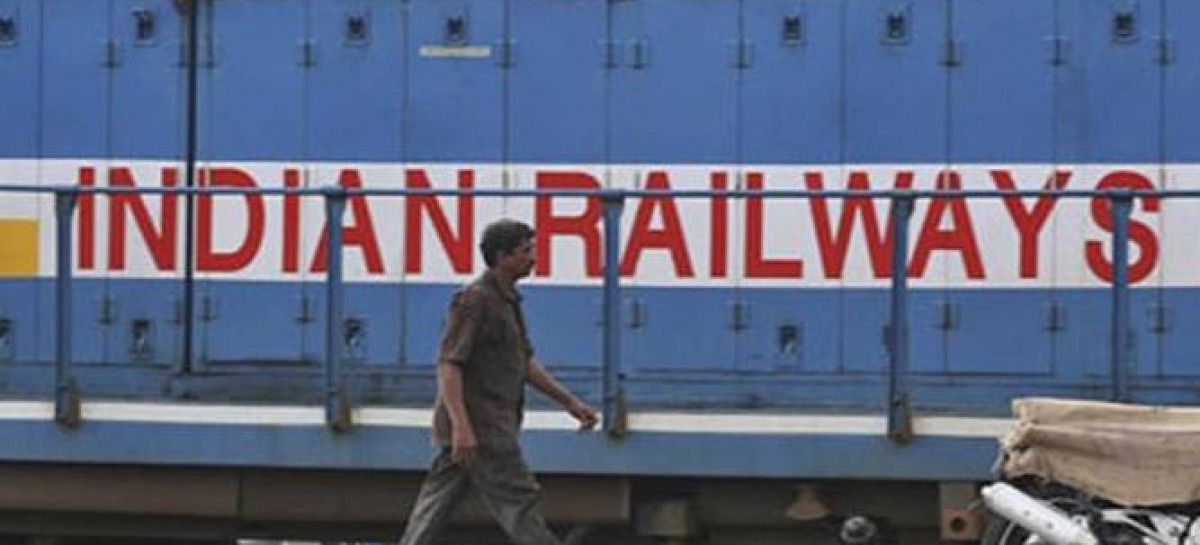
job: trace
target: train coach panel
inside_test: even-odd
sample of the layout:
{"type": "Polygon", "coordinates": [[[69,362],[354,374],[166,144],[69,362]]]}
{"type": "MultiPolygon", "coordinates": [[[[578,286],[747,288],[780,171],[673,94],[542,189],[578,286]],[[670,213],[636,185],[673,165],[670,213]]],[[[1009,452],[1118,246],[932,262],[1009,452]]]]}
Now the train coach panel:
{"type": "Polygon", "coordinates": [[[502,62],[502,45],[507,38],[504,23],[504,3],[481,0],[412,0],[408,6],[406,46],[407,64],[405,124],[405,160],[416,162],[466,162],[477,161],[498,162],[503,159],[504,105],[502,92],[504,80],[498,63],[502,62]]]}
{"type": "MultiPolygon", "coordinates": [[[[506,161],[510,163],[599,164],[605,161],[607,149],[605,128],[608,112],[605,98],[607,79],[621,59],[618,43],[608,40],[605,4],[581,0],[533,0],[509,3],[509,34],[499,53],[508,57],[499,60],[506,75],[506,161]]],[[[514,173],[522,187],[533,188],[536,181],[514,173]]]]}
{"type": "MultiPolygon", "coordinates": [[[[40,158],[42,162],[41,183],[57,185],[65,183],[102,184],[107,180],[107,163],[111,156],[110,115],[111,96],[109,78],[118,54],[115,46],[110,46],[110,6],[93,2],[61,1],[41,5],[41,30],[44,47],[40,68],[41,74],[40,158]],[[86,160],[86,167],[80,168],[55,159],[86,160]]],[[[94,274],[81,281],[73,292],[74,310],[72,324],[78,333],[72,341],[72,353],[77,362],[112,362],[115,356],[108,342],[115,326],[115,305],[109,292],[108,267],[94,264],[94,274]]],[[[52,197],[41,196],[42,218],[51,219],[52,197]]],[[[87,269],[85,253],[77,255],[82,269],[87,269]]],[[[48,297],[53,297],[53,287],[38,291],[48,297]]],[[[53,317],[46,315],[41,322],[50,324],[53,317]]]]}
{"type": "MultiPolygon", "coordinates": [[[[1195,143],[1200,142],[1200,111],[1193,98],[1200,94],[1200,59],[1184,51],[1197,47],[1197,39],[1185,31],[1200,23],[1200,6],[1192,2],[1175,0],[1164,3],[1164,41],[1157,44],[1167,63],[1164,67],[1164,160],[1167,165],[1166,187],[1170,189],[1191,188],[1200,177],[1200,172],[1192,165],[1200,156],[1195,143]]],[[[1200,294],[1196,288],[1176,288],[1170,286],[1189,285],[1196,276],[1194,267],[1175,260],[1164,262],[1165,287],[1162,301],[1150,313],[1151,326],[1162,333],[1161,371],[1165,375],[1195,376],[1200,373],[1200,340],[1193,333],[1200,324],[1200,316],[1188,309],[1200,308],[1200,294]]],[[[1187,236],[1186,222],[1200,214],[1200,202],[1189,199],[1164,202],[1163,215],[1164,237],[1169,247],[1197,247],[1194,237],[1187,236]]]]}
{"type": "MultiPolygon", "coordinates": [[[[411,60],[406,55],[407,20],[402,4],[393,2],[356,1],[352,2],[312,2],[305,45],[312,56],[302,65],[309,95],[303,106],[309,123],[305,136],[308,156],[315,160],[308,166],[310,180],[313,184],[403,188],[403,171],[396,166],[403,156],[406,67],[411,60]]],[[[345,316],[339,327],[338,344],[348,363],[395,367],[403,358],[404,268],[395,255],[385,254],[381,248],[399,248],[403,232],[381,226],[402,225],[405,204],[398,197],[350,198],[344,224],[349,246],[343,256],[345,269],[353,276],[360,271],[389,281],[346,283],[343,307],[345,316]],[[374,238],[360,236],[370,227],[374,238]]],[[[311,281],[302,288],[310,319],[320,318],[327,302],[323,286],[311,281]]],[[[317,199],[305,199],[306,223],[324,227],[324,210],[317,199]]],[[[324,334],[305,334],[304,353],[312,356],[325,354],[324,334]]],[[[322,230],[304,231],[309,240],[321,237],[322,230]]],[[[320,280],[319,272],[311,280],[320,280]]]]}
{"type": "MultiPolygon", "coordinates": [[[[1108,4],[1065,0],[1059,15],[1062,28],[1079,37],[1078,51],[1069,60],[1060,83],[1060,135],[1064,140],[1059,149],[1063,161],[1077,161],[1085,165],[1076,172],[1086,183],[1099,188],[1124,187],[1163,188],[1162,171],[1149,165],[1162,159],[1162,66],[1156,62],[1153,36],[1158,33],[1162,23],[1159,3],[1139,1],[1108,4]]],[[[1159,355],[1157,333],[1140,326],[1158,298],[1160,268],[1148,266],[1150,254],[1138,250],[1148,250],[1152,233],[1134,237],[1138,249],[1130,248],[1131,276],[1131,316],[1139,317],[1130,333],[1133,349],[1129,356],[1129,371],[1144,375],[1155,374],[1159,355]]],[[[1106,313],[1096,314],[1068,308],[1067,313],[1076,319],[1063,333],[1067,352],[1083,351],[1084,333],[1110,330],[1106,313]]],[[[1133,218],[1142,225],[1131,229],[1161,234],[1161,206],[1157,200],[1141,200],[1134,205],[1133,218]]],[[[1063,363],[1081,365],[1090,373],[1102,376],[1111,374],[1110,362],[1101,359],[1063,363]]],[[[1089,212],[1082,231],[1095,240],[1106,240],[1109,230],[1097,229],[1089,212]]],[[[1081,261],[1071,270],[1064,268],[1058,272],[1067,276],[1091,274],[1080,270],[1086,263],[1081,261]]],[[[1090,258],[1093,265],[1101,260],[1094,249],[1090,258]]],[[[1104,298],[1106,293],[1097,289],[1090,296],[1104,298]]],[[[1101,216],[1107,204],[1092,204],[1100,207],[1101,216]]]]}
{"type": "MultiPolygon", "coordinates": [[[[939,64],[947,32],[946,4],[938,3],[909,3],[875,0],[846,4],[845,99],[846,116],[844,162],[859,165],[912,165],[912,168],[881,168],[875,171],[895,174],[868,178],[871,188],[881,190],[908,187],[929,187],[932,175],[946,161],[947,77],[946,68],[939,64]]],[[[927,372],[942,370],[944,363],[943,336],[922,313],[931,312],[943,294],[938,289],[912,292],[909,305],[915,313],[910,326],[912,369],[927,372]]],[[[863,331],[869,339],[873,331],[885,332],[890,298],[884,289],[853,293],[847,298],[841,328],[863,331]]],[[[843,358],[847,369],[878,369],[879,346],[870,342],[852,342],[846,344],[843,358]]],[[[914,216],[919,217],[924,203],[918,203],[914,216]]]]}
{"type": "MultiPolygon", "coordinates": [[[[843,67],[845,3],[820,1],[800,2],[782,0],[742,5],[743,33],[735,60],[740,65],[739,154],[743,166],[740,177],[741,187],[786,190],[838,187],[842,176],[844,118],[843,67]],[[814,178],[797,169],[771,169],[772,165],[799,164],[818,165],[831,176],[814,178]]],[[[786,280],[773,287],[754,286],[755,277],[762,274],[761,262],[756,260],[752,271],[744,260],[737,265],[742,282],[728,320],[737,333],[739,371],[835,373],[841,365],[843,311],[841,283],[836,278],[819,289],[790,289],[786,280]]],[[[799,230],[770,228],[761,233],[766,257],[774,263],[794,263],[796,240],[812,240],[799,230]]],[[[754,204],[755,211],[761,209],[769,225],[777,226],[812,210],[809,201],[771,199],[754,204]]],[[[752,240],[747,209],[739,200],[733,214],[736,229],[729,236],[742,247],[752,240]]],[[[825,200],[836,219],[843,208],[839,200],[825,200]]],[[[809,262],[802,274],[813,275],[824,263],[809,262]]]]}
{"type": "MultiPolygon", "coordinates": [[[[111,38],[117,56],[109,70],[111,85],[109,153],[114,160],[109,166],[109,183],[128,183],[134,177],[158,181],[166,185],[184,186],[184,167],[186,120],[184,67],[180,60],[181,25],[173,24],[177,17],[176,4],[167,0],[148,2],[125,0],[113,3],[111,15],[111,38]],[[124,159],[152,160],[142,165],[125,163],[124,159]]],[[[162,241],[157,263],[168,272],[149,280],[112,279],[109,283],[109,297],[116,308],[106,341],[110,361],[138,364],[169,365],[179,360],[183,290],[182,280],[184,197],[144,197],[151,227],[143,230],[138,220],[139,204],[133,200],[124,208],[131,230],[162,241]]],[[[103,199],[109,207],[113,206],[112,199],[103,199]]]]}
{"type": "MultiPolygon", "coordinates": [[[[306,168],[279,165],[306,160],[305,135],[310,126],[303,105],[308,92],[304,70],[314,52],[306,45],[306,4],[294,1],[253,1],[245,2],[217,2],[208,6],[210,24],[204,27],[199,56],[198,152],[203,175],[197,182],[202,185],[275,187],[313,185],[306,168]]],[[[197,198],[197,216],[205,215],[205,207],[226,226],[206,241],[203,229],[198,232],[195,319],[200,328],[194,356],[207,365],[226,363],[292,363],[304,361],[303,339],[319,331],[303,316],[312,296],[294,280],[304,281],[314,266],[310,263],[288,263],[275,270],[293,273],[283,277],[250,279],[226,271],[246,257],[239,252],[254,245],[253,225],[263,211],[261,198],[227,197],[197,198]]],[[[282,233],[270,232],[272,238],[283,241],[282,233]]]]}
{"type": "MultiPolygon", "coordinates": [[[[736,161],[737,66],[732,62],[730,45],[739,37],[737,4],[669,0],[660,2],[621,3],[612,5],[612,37],[622,48],[620,66],[611,72],[611,117],[609,126],[613,188],[658,190],[711,188],[713,172],[736,161]],[[678,21],[694,21],[698,26],[680,26],[678,21]]],[[[727,289],[674,289],[646,278],[676,278],[680,285],[696,284],[709,274],[704,243],[711,235],[682,218],[699,218],[712,212],[700,201],[650,198],[629,199],[622,220],[623,230],[632,242],[621,249],[620,270],[629,277],[622,301],[623,359],[633,371],[667,371],[728,368],[734,360],[735,340],[726,318],[733,296],[727,282],[715,278],[712,287],[727,289]],[[663,343],[663,339],[692,339],[685,343],[663,343]]]]}
{"type": "MultiPolygon", "coordinates": [[[[41,81],[32,75],[37,74],[41,26],[39,3],[34,1],[8,0],[0,4],[0,73],[21,75],[6,79],[6,94],[9,104],[0,111],[0,125],[8,128],[0,137],[0,183],[37,183],[37,173],[31,158],[38,157],[40,144],[38,134],[41,81]]],[[[0,200],[0,240],[4,240],[4,249],[0,251],[0,361],[11,362],[36,360],[39,317],[37,269],[41,259],[39,235],[46,227],[38,223],[37,208],[46,197],[31,195],[4,195],[0,200]]]]}
{"type": "Polygon", "coordinates": [[[0,138],[0,158],[32,158],[38,155],[38,131],[41,80],[33,76],[38,73],[39,51],[41,24],[39,3],[31,0],[7,0],[0,4],[0,71],[6,74],[21,74],[20,78],[8,78],[6,89],[6,98],[9,102],[0,115],[0,123],[9,128],[0,138]]]}
{"type": "MultiPolygon", "coordinates": [[[[1014,6],[971,0],[951,5],[949,33],[941,61],[950,74],[948,161],[951,165],[1017,162],[1044,165],[1053,162],[1053,91],[1057,59],[1054,2],[1024,1],[1014,6]]],[[[1045,327],[1053,287],[1045,283],[1035,283],[1019,289],[978,290],[988,282],[982,267],[967,271],[967,281],[949,290],[939,305],[938,327],[945,331],[947,371],[955,373],[1049,373],[1051,369],[1051,329],[1045,327]]],[[[984,168],[972,168],[963,173],[964,186],[984,190],[1003,188],[1040,189],[1055,180],[1050,167],[1021,169],[1016,175],[998,176],[984,168]]],[[[1035,199],[973,201],[969,207],[974,224],[1003,226],[1018,205],[1022,211],[1037,205],[1035,199]]],[[[1024,251],[1040,250],[1037,260],[1049,255],[1054,243],[1051,235],[1041,235],[1037,241],[1024,241],[1008,230],[988,229],[986,237],[1005,237],[1012,242],[988,244],[993,248],[1022,247],[1024,251]]],[[[986,253],[980,259],[995,262],[986,253]]]]}
{"type": "MultiPolygon", "coordinates": [[[[621,45],[607,36],[607,5],[586,0],[539,0],[509,3],[509,39],[512,55],[507,65],[506,165],[510,187],[521,189],[598,189],[611,184],[611,172],[601,167],[610,152],[610,136],[606,131],[610,114],[606,94],[612,73],[621,69],[621,45]]],[[[599,217],[602,208],[599,199],[543,198],[539,199],[504,199],[504,213],[518,217],[547,219],[554,227],[543,221],[537,240],[537,274],[525,288],[525,316],[540,360],[552,367],[599,368],[601,351],[599,282],[594,278],[584,283],[553,284],[553,271],[598,261],[598,238],[591,241],[572,227],[581,218],[599,217]]]]}

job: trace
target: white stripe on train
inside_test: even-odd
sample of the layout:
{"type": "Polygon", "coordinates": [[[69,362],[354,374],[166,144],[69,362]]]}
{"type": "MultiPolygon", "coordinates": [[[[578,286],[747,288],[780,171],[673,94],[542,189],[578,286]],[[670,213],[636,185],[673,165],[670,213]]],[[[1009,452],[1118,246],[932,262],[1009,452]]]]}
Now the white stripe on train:
{"type": "MultiPolygon", "coordinates": [[[[882,415],[847,415],[715,412],[634,412],[629,415],[629,429],[636,432],[763,435],[883,435],[886,430],[886,417],[882,415]]],[[[212,425],[320,426],[324,424],[324,407],[307,406],[216,405],[84,401],[81,408],[83,421],[212,425]]],[[[975,438],[1000,438],[1014,425],[1011,419],[1001,418],[936,416],[917,416],[913,423],[915,433],[920,436],[975,438]]],[[[430,426],[431,409],[382,408],[362,407],[354,410],[353,422],[362,426],[422,428],[430,426]]],[[[2,401],[0,405],[0,421],[53,420],[53,403],[37,401],[2,401]]],[[[525,430],[576,430],[575,422],[563,412],[538,410],[526,412],[525,430]]]]}

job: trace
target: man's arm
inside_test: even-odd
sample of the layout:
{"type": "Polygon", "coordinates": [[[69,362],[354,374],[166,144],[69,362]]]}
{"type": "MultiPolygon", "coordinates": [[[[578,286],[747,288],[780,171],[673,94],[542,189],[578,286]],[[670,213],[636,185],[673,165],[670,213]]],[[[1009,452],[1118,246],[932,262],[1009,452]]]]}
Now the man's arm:
{"type": "Polygon", "coordinates": [[[477,452],[477,443],[463,397],[462,370],[459,364],[449,361],[443,361],[438,366],[438,379],[439,393],[451,421],[452,435],[452,459],[455,463],[468,464],[473,461],[477,452]]]}
{"type": "Polygon", "coordinates": [[[531,358],[527,375],[529,382],[537,389],[549,397],[570,413],[572,417],[579,421],[581,429],[589,430],[595,427],[598,421],[598,417],[596,411],[580,400],[557,381],[542,365],[536,358],[531,358]]]}
{"type": "Polygon", "coordinates": [[[474,458],[477,451],[477,443],[464,400],[463,373],[473,351],[475,337],[481,318],[480,305],[475,293],[468,290],[461,290],[453,297],[439,350],[438,379],[439,395],[451,421],[452,461],[461,464],[469,464],[474,458]]]}

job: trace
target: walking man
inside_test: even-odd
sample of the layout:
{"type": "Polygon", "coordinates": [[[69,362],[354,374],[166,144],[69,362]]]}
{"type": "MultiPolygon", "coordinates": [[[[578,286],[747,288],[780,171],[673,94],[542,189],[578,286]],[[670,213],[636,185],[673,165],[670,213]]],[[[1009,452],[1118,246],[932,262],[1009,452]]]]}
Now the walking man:
{"type": "Polygon", "coordinates": [[[598,424],[596,412],[557,382],[536,359],[526,329],[515,283],[530,274],[534,264],[532,227],[520,222],[502,219],[486,227],[479,247],[489,270],[453,296],[441,341],[438,365],[438,397],[434,412],[433,437],[439,451],[423,484],[412,511],[401,545],[430,545],[465,495],[474,489],[488,510],[517,545],[560,545],[560,541],[548,530],[541,511],[539,486],[525,464],[517,439],[523,415],[524,391],[527,382],[559,404],[587,430],[598,424]]]}

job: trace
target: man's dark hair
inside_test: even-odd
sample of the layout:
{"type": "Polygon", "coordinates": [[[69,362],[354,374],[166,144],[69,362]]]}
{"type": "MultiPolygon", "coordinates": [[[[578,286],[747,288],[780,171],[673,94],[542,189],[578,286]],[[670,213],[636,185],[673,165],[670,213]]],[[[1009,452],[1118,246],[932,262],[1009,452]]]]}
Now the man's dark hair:
{"type": "Polygon", "coordinates": [[[534,231],[528,224],[510,219],[501,219],[487,226],[484,231],[479,247],[488,268],[493,268],[501,254],[511,252],[519,247],[534,236],[534,231]]]}

